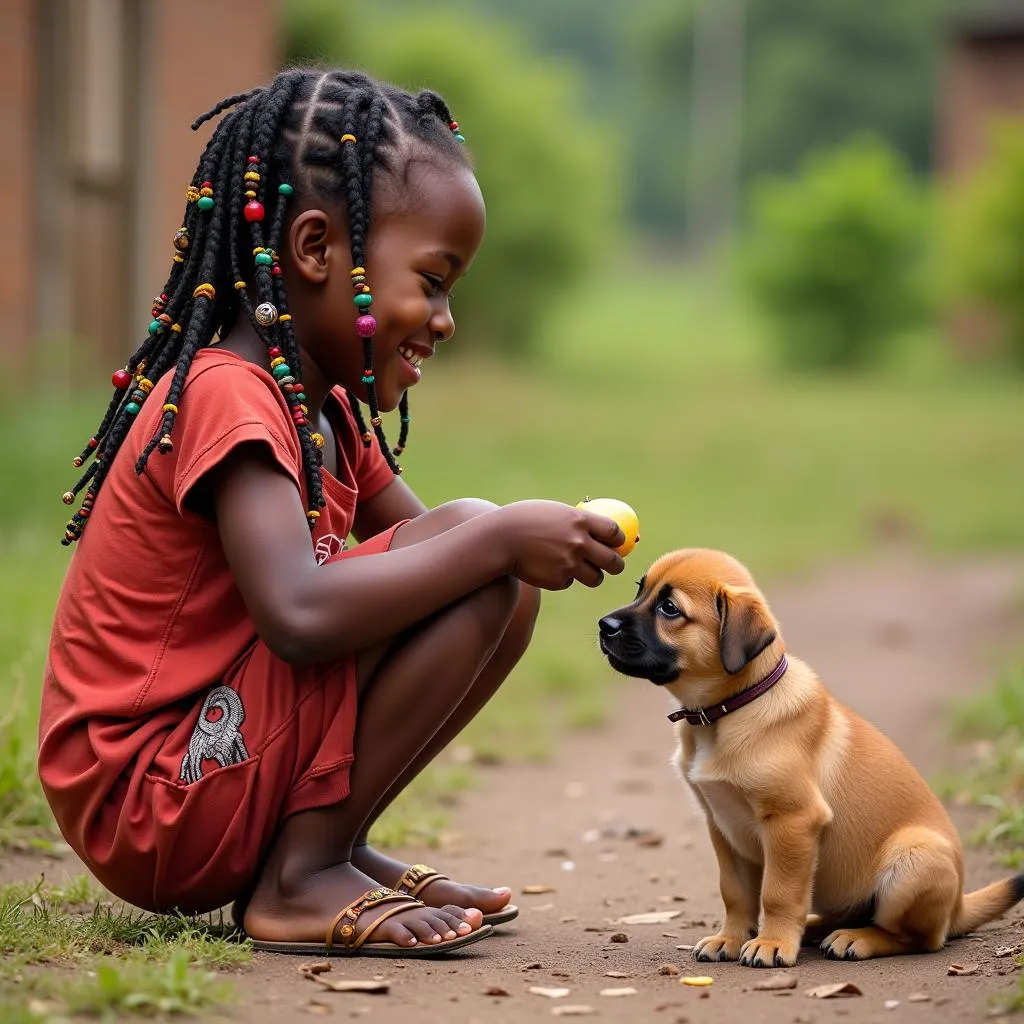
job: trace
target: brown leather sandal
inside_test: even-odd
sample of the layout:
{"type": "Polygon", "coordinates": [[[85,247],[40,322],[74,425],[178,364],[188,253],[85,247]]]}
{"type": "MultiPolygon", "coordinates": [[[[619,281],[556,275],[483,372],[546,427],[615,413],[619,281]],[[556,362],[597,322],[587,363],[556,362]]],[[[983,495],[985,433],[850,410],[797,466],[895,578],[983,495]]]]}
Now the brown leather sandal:
{"type": "Polygon", "coordinates": [[[368,891],[344,908],[335,916],[327,930],[325,942],[281,942],[253,940],[251,945],[257,950],[281,953],[326,956],[358,956],[392,958],[419,958],[440,956],[486,937],[493,930],[486,924],[468,934],[439,943],[405,947],[389,942],[372,943],[368,941],[373,932],[387,919],[403,911],[425,905],[412,896],[384,887],[379,887],[368,891]],[[357,935],[355,922],[362,913],[389,903],[396,904],[387,909],[357,935]],[[335,933],[340,937],[341,945],[335,945],[335,933]]]}
{"type": "MultiPolygon", "coordinates": [[[[410,866],[402,875],[395,887],[395,891],[415,897],[427,886],[438,880],[451,880],[449,877],[424,864],[416,864],[410,866]]],[[[513,920],[520,914],[517,906],[509,905],[499,911],[483,915],[483,925],[496,926],[513,920]]]]}

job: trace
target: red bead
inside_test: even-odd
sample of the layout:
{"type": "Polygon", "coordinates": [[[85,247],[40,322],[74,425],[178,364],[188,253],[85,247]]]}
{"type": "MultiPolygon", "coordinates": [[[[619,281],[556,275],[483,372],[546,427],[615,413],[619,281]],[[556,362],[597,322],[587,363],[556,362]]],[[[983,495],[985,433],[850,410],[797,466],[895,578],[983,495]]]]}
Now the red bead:
{"type": "Polygon", "coordinates": [[[88,449],[94,449],[97,447],[98,443],[97,439],[94,437],[90,437],[88,444],[88,449]]]}
{"type": "Polygon", "coordinates": [[[120,390],[126,389],[132,381],[132,376],[126,369],[119,369],[112,374],[112,383],[114,387],[120,390]]]}
{"type": "Polygon", "coordinates": [[[201,184],[201,188],[211,188],[212,190],[212,182],[210,181],[203,181],[201,184]]]}
{"type": "Polygon", "coordinates": [[[272,276],[280,276],[282,272],[280,265],[274,264],[271,271],[272,276]]]}
{"type": "Polygon", "coordinates": [[[282,354],[280,347],[274,346],[268,349],[268,353],[271,358],[276,358],[282,354]]]}
{"type": "Polygon", "coordinates": [[[165,293],[161,293],[161,297],[165,302],[168,301],[169,296],[165,293]]]}
{"type": "Polygon", "coordinates": [[[254,155],[250,155],[247,159],[248,164],[259,164],[259,158],[254,155]]]}
{"type": "Polygon", "coordinates": [[[250,200],[244,207],[244,215],[246,220],[250,222],[259,222],[263,220],[265,215],[265,209],[262,203],[255,200],[250,200]]]}

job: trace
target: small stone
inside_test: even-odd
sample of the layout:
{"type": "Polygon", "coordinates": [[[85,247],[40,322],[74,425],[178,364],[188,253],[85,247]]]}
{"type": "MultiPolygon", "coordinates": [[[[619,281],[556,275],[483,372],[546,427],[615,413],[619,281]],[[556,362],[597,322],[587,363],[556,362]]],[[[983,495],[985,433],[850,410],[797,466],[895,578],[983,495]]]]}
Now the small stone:
{"type": "Polygon", "coordinates": [[[660,976],[679,976],[682,972],[680,968],[674,964],[670,963],[663,963],[658,966],[657,971],[660,976]]]}
{"type": "Polygon", "coordinates": [[[613,943],[626,943],[630,940],[627,934],[622,932],[618,932],[610,935],[610,941],[613,943]]]}
{"type": "Polygon", "coordinates": [[[592,1015],[596,1013],[593,1007],[586,1005],[574,1005],[570,1004],[554,1007],[551,1011],[552,1015],[559,1017],[564,1016],[577,1016],[592,1015]]]}
{"type": "Polygon", "coordinates": [[[523,895],[535,895],[551,893],[556,891],[554,886],[544,884],[524,885],[521,891],[523,895]]]}
{"type": "Polygon", "coordinates": [[[631,996],[637,994],[637,989],[630,987],[622,988],[607,988],[600,991],[600,996],[605,997],[614,998],[631,996]]]}
{"type": "Polygon", "coordinates": [[[484,995],[492,997],[509,997],[510,993],[505,989],[499,986],[491,986],[485,990],[484,995]]]}
{"type": "Polygon", "coordinates": [[[693,944],[680,944],[675,947],[678,951],[693,951],[695,947],[693,944]]]}
{"type": "Polygon", "coordinates": [[[565,860],[560,864],[561,869],[566,872],[571,872],[575,870],[576,866],[574,862],[570,860],[565,860]]]}
{"type": "Polygon", "coordinates": [[[883,1003],[886,1010],[893,1010],[900,1006],[900,1000],[887,1000],[883,1003]]]}
{"type": "Polygon", "coordinates": [[[977,965],[971,964],[962,965],[955,963],[948,966],[947,973],[948,976],[969,976],[978,974],[980,969],[977,965]]]}
{"type": "Polygon", "coordinates": [[[567,988],[557,988],[538,986],[532,986],[528,989],[529,993],[552,999],[560,999],[569,995],[571,990],[567,988]]]}
{"type": "Polygon", "coordinates": [[[929,1002],[931,1000],[931,996],[927,993],[921,992],[916,992],[908,995],[908,1002],[917,1003],[929,1002]]]}
{"type": "Polygon", "coordinates": [[[534,961],[526,964],[520,967],[520,971],[538,970],[543,968],[542,962],[538,962],[534,961]]]}

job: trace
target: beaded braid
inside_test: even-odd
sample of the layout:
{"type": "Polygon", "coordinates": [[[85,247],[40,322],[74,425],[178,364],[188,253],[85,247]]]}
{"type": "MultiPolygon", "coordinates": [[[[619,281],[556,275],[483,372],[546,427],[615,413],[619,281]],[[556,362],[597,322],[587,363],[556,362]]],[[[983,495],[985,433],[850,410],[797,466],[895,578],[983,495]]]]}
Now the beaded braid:
{"type": "MultiPolygon", "coordinates": [[[[291,70],[280,73],[270,85],[227,97],[193,122],[193,130],[219,114],[224,114],[203,151],[189,189],[182,225],[175,234],[171,270],[162,292],[153,300],[148,334],[123,367],[112,374],[114,393],[101,423],[73,463],[78,467],[93,458],[74,488],[62,497],[67,505],[87,486],[80,509],[68,521],[62,543],[69,544],[81,536],[98,492],[134,420],[159,378],[175,367],[159,426],[137,461],[136,472],[141,473],[154,449],[164,454],[173,450],[172,433],[188,372],[197,351],[231,328],[241,310],[266,345],[272,372],[284,396],[298,434],[309,497],[308,519],[312,530],[324,504],[320,471],[324,438],[311,430],[302,386],[299,349],[288,309],[276,248],[282,239],[287,203],[297,191],[332,199],[341,191],[346,200],[352,244],[357,330],[363,339],[365,388],[373,432],[368,431],[355,395],[349,401],[365,446],[375,437],[392,471],[400,474],[382,430],[372,367],[372,341],[377,322],[369,311],[373,298],[365,279],[365,250],[370,224],[373,169],[378,164],[394,172],[390,156],[407,136],[465,163],[458,144],[465,141],[442,98],[428,91],[413,95],[360,73],[291,70]],[[249,225],[252,244],[252,295],[241,268],[249,263],[241,235],[243,223],[249,225]],[[276,193],[267,198],[270,181],[277,182],[276,193]],[[263,221],[270,225],[264,239],[263,221]]],[[[405,449],[410,421],[407,394],[400,402],[401,434],[394,455],[405,449]]]]}

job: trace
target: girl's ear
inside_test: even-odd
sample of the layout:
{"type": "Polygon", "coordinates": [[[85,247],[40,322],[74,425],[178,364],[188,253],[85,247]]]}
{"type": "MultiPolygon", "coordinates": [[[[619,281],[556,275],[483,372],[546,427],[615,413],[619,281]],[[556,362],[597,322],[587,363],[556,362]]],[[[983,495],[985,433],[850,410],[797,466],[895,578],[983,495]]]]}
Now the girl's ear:
{"type": "Polygon", "coordinates": [[[332,226],[329,216],[321,210],[311,208],[301,213],[292,223],[288,236],[288,255],[291,266],[308,281],[314,284],[323,284],[329,278],[329,250],[331,239],[332,226]]]}

